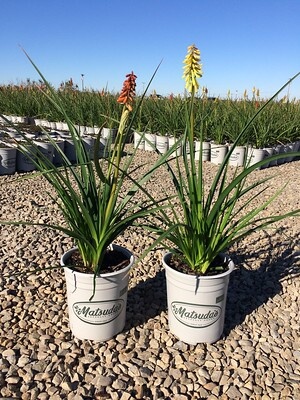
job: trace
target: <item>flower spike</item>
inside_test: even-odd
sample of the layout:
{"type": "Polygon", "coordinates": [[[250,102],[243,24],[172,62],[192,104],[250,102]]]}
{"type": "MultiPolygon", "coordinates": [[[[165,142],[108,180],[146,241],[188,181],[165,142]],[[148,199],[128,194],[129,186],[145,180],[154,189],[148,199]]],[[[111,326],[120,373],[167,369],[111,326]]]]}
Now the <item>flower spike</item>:
{"type": "Polygon", "coordinates": [[[133,99],[135,95],[136,82],[135,82],[137,77],[132,71],[131,73],[126,75],[126,78],[123,84],[123,87],[119,96],[117,100],[118,103],[123,104],[124,104],[129,111],[132,111],[132,105],[133,99]]]}
{"type": "Polygon", "coordinates": [[[183,62],[184,66],[183,80],[184,78],[186,83],[185,85],[186,89],[191,93],[195,93],[199,88],[199,84],[197,79],[202,77],[202,64],[200,64],[200,50],[194,45],[188,46],[188,52],[183,62]]]}

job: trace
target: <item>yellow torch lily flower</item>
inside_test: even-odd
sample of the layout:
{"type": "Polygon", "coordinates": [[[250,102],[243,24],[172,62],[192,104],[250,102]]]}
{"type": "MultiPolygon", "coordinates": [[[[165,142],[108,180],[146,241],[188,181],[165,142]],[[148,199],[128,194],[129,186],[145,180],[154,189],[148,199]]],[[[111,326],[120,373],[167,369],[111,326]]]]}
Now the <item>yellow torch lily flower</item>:
{"type": "Polygon", "coordinates": [[[195,93],[199,88],[199,84],[197,79],[202,77],[202,64],[200,64],[200,50],[194,45],[188,46],[188,51],[186,56],[183,62],[184,64],[183,71],[184,69],[183,78],[186,82],[185,86],[187,90],[191,93],[195,93]]]}

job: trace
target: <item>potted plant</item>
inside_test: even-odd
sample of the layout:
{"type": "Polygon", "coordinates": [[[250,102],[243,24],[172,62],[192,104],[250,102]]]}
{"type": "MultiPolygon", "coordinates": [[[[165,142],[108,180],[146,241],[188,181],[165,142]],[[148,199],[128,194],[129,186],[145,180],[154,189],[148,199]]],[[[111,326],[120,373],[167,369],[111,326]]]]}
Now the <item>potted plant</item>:
{"type": "Polygon", "coordinates": [[[216,112],[217,103],[216,100],[212,101],[208,99],[206,93],[204,89],[202,96],[198,100],[195,105],[197,105],[195,122],[195,128],[194,132],[195,140],[195,159],[198,160],[199,158],[200,148],[202,151],[202,161],[211,161],[211,136],[212,132],[215,132],[215,121],[217,113],[216,112]]]}
{"type": "Polygon", "coordinates": [[[101,115],[105,120],[105,124],[103,125],[101,134],[102,138],[106,140],[109,144],[113,143],[116,139],[117,131],[117,126],[120,114],[119,113],[119,108],[115,101],[115,96],[112,95],[108,93],[106,93],[104,99],[105,97],[105,110],[107,114],[105,115],[101,115]]]}
{"type": "MultiPolygon", "coordinates": [[[[258,114],[262,112],[263,107],[254,115],[232,144],[221,164],[217,167],[214,179],[207,187],[204,182],[204,164],[202,160],[202,149],[199,153],[199,160],[196,160],[194,151],[187,152],[186,148],[194,149],[194,104],[195,94],[199,86],[197,79],[202,76],[199,50],[193,45],[188,48],[188,53],[184,61],[184,76],[190,97],[186,112],[186,126],[182,141],[183,156],[175,158],[175,166],[167,159],[166,164],[174,184],[178,201],[174,205],[174,198],[169,203],[172,212],[160,209],[161,226],[153,224],[152,229],[158,236],[152,248],[162,242],[168,251],[163,257],[163,264],[166,270],[168,314],[170,331],[181,340],[190,344],[205,342],[211,343],[216,341],[222,336],[225,315],[226,297],[229,277],[234,268],[234,264],[226,254],[231,245],[254,232],[286,217],[300,215],[300,209],[281,215],[261,216],[261,212],[282,192],[284,188],[257,206],[251,209],[251,202],[265,192],[264,184],[271,178],[263,178],[253,183],[248,183],[247,179],[254,170],[263,165],[265,160],[250,166],[245,165],[240,168],[229,167],[229,161],[232,153],[247,129],[258,114]],[[249,206],[250,210],[245,213],[245,208],[249,206]]],[[[270,160],[279,159],[283,155],[271,156],[270,160]]]]}
{"type": "MultiPolygon", "coordinates": [[[[170,95],[169,98],[159,100],[157,110],[157,117],[159,121],[158,130],[165,139],[161,139],[163,143],[167,143],[164,147],[163,152],[161,146],[160,148],[158,144],[160,140],[157,136],[157,140],[156,147],[161,153],[165,153],[168,148],[173,146],[179,136],[182,129],[182,111],[184,104],[181,98],[170,95]]],[[[181,154],[181,149],[179,146],[176,150],[177,153],[181,154]]]]}
{"type": "MultiPolygon", "coordinates": [[[[28,55],[26,55],[43,80],[47,89],[45,94],[59,114],[67,123],[76,151],[77,165],[74,165],[62,151],[50,134],[44,133],[62,159],[62,166],[58,167],[40,148],[35,142],[20,132],[27,143],[33,146],[32,159],[37,169],[49,183],[53,190],[50,195],[60,210],[64,218],[64,224],[58,225],[19,221],[0,221],[3,223],[39,225],[60,231],[74,240],[74,247],[61,256],[61,264],[64,268],[66,279],[70,328],[77,338],[101,341],[109,339],[121,331],[125,323],[127,293],[129,274],[135,258],[128,249],[118,246],[115,242],[125,229],[136,224],[139,218],[146,218],[157,210],[157,203],[150,195],[144,200],[136,199],[136,194],[139,190],[147,194],[144,183],[151,177],[152,170],[143,172],[140,178],[134,179],[127,173],[134,159],[135,151],[122,160],[127,135],[131,132],[131,127],[140,102],[137,106],[136,111],[132,113],[135,94],[136,76],[133,72],[127,75],[121,92],[117,100],[123,107],[115,142],[109,157],[100,159],[97,157],[100,140],[100,132],[96,140],[94,161],[91,161],[82,137],[68,116],[61,98],[44,77],[28,55]]],[[[24,144],[18,149],[24,152],[24,144]]],[[[154,74],[146,89],[148,88],[154,76],[154,74]]]]}
{"type": "Polygon", "coordinates": [[[139,110],[139,112],[136,119],[136,123],[134,127],[133,138],[134,147],[139,149],[140,150],[144,150],[145,148],[144,129],[143,123],[142,106],[141,106],[139,110]]]}
{"type": "MultiPolygon", "coordinates": [[[[226,123],[228,122],[228,109],[227,111],[228,104],[226,104],[226,109],[220,112],[220,103],[218,102],[215,107],[213,111],[214,116],[212,126],[213,124],[212,131],[212,140],[210,144],[210,161],[213,163],[218,165],[222,163],[228,150],[227,141],[226,123]]],[[[227,99],[226,102],[230,102],[227,99]]]]}

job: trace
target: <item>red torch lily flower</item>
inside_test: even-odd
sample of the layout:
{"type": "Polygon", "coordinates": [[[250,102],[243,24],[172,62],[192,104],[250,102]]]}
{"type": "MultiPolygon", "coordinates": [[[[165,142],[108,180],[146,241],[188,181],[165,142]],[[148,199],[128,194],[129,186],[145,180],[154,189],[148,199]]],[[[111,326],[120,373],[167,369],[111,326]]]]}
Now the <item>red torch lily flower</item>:
{"type": "Polygon", "coordinates": [[[119,96],[117,100],[118,103],[123,104],[124,104],[129,111],[132,111],[132,103],[135,96],[136,81],[137,77],[132,71],[131,73],[126,75],[126,78],[123,84],[123,87],[119,96]]]}

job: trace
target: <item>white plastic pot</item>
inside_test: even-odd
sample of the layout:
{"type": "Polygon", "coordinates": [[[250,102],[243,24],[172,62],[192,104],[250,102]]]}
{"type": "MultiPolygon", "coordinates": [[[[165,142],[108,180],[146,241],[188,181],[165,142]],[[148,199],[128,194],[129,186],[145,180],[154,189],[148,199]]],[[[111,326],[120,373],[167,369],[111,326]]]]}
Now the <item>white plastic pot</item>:
{"type": "Polygon", "coordinates": [[[92,126],[87,126],[86,129],[86,134],[90,135],[94,135],[95,133],[95,128],[92,126]]]}
{"type": "Polygon", "coordinates": [[[145,141],[143,137],[143,133],[137,132],[139,131],[134,131],[134,148],[139,148],[137,149],[144,150],[145,148],[145,141]]]}
{"type": "MultiPolygon", "coordinates": [[[[264,158],[267,159],[272,156],[274,151],[273,147],[264,147],[264,150],[265,154],[264,158]]],[[[262,169],[268,168],[270,165],[270,163],[268,163],[264,164],[261,168],[262,169]]]]}
{"type": "Polygon", "coordinates": [[[224,145],[215,143],[211,143],[210,150],[210,159],[213,164],[217,164],[218,165],[222,163],[226,155],[228,149],[227,145],[224,145]]]}
{"type": "MultiPolygon", "coordinates": [[[[53,159],[53,161],[56,166],[61,166],[63,162],[63,157],[61,153],[59,152],[57,148],[54,148],[53,159]]],[[[61,139],[56,139],[56,144],[59,149],[64,153],[65,149],[65,141],[61,139]]]]}
{"type": "MultiPolygon", "coordinates": [[[[128,266],[118,271],[97,276],[95,282],[95,293],[92,299],[94,284],[94,275],[74,271],[68,267],[64,268],[66,280],[69,321],[70,328],[74,336],[80,339],[85,339],[97,341],[104,341],[110,339],[122,331],[125,325],[126,315],[127,294],[128,288],[130,270],[134,262],[134,257],[128,250],[117,245],[113,245],[114,249],[123,252],[128,258],[130,262],[128,266]]],[[[76,249],[74,248],[64,254],[61,259],[61,266],[67,265],[67,260],[76,249]]]]}
{"type": "Polygon", "coordinates": [[[53,159],[54,151],[54,147],[52,143],[47,141],[44,141],[34,140],[34,143],[38,148],[43,155],[45,157],[50,161],[54,160],[53,159]]]}
{"type": "Polygon", "coordinates": [[[294,144],[295,143],[289,143],[284,145],[284,151],[287,155],[286,160],[285,158],[285,162],[291,162],[293,159],[293,157],[290,157],[289,154],[291,152],[293,152],[294,144]]]}
{"type": "Polygon", "coordinates": [[[56,130],[62,131],[64,127],[64,123],[60,121],[59,121],[57,122],[56,123],[56,130]]]}
{"type": "Polygon", "coordinates": [[[168,313],[169,327],[170,331],[183,342],[194,345],[201,343],[214,343],[221,337],[224,327],[225,314],[229,277],[234,268],[234,262],[228,259],[229,263],[229,270],[221,274],[209,276],[204,276],[190,275],[179,272],[170,267],[169,264],[171,253],[167,253],[163,258],[163,263],[166,273],[168,313]]]}
{"type": "Polygon", "coordinates": [[[156,134],[146,133],[145,134],[145,146],[144,146],[146,151],[154,151],[156,147],[156,134]]]}
{"type": "Polygon", "coordinates": [[[22,145],[23,151],[22,153],[20,150],[17,151],[16,164],[17,171],[22,172],[28,172],[32,171],[36,169],[35,165],[32,159],[33,156],[34,158],[35,149],[33,145],[30,145],[25,142],[25,144],[20,144],[21,147],[22,145]]]}
{"type": "Polygon", "coordinates": [[[77,161],[76,151],[75,147],[74,142],[70,135],[67,136],[69,137],[65,137],[61,135],[61,136],[65,141],[64,147],[64,151],[66,156],[70,162],[70,163],[75,164],[77,161]]]}
{"type": "Polygon", "coordinates": [[[4,147],[0,147],[0,175],[4,175],[11,174],[15,173],[16,169],[16,160],[17,152],[16,148],[4,147]]]}
{"type": "Polygon", "coordinates": [[[169,141],[167,136],[163,136],[158,134],[156,136],[156,148],[160,154],[164,154],[168,151],[168,147],[169,141]]]}
{"type": "Polygon", "coordinates": [[[85,136],[82,138],[84,145],[84,146],[90,160],[93,160],[94,158],[94,151],[96,139],[94,136],[85,136]]]}
{"type": "Polygon", "coordinates": [[[105,139],[110,143],[114,143],[117,133],[117,129],[115,128],[108,128],[104,127],[103,129],[102,127],[101,137],[105,139]]]}
{"type": "MultiPolygon", "coordinates": [[[[263,161],[266,155],[266,154],[264,149],[250,147],[250,145],[247,149],[247,156],[246,154],[247,160],[247,166],[251,166],[258,162],[263,161]]],[[[261,168],[260,166],[259,170],[261,168]]]]}
{"type": "Polygon", "coordinates": [[[243,166],[244,164],[246,150],[245,146],[236,146],[233,150],[229,158],[229,165],[234,166],[243,166]]]}
{"type": "MultiPolygon", "coordinates": [[[[202,161],[210,161],[210,146],[211,148],[210,142],[206,141],[202,142],[202,161]]],[[[195,159],[198,160],[199,160],[200,156],[201,142],[199,141],[195,141],[195,159]]]]}
{"type": "Polygon", "coordinates": [[[100,158],[104,158],[108,157],[110,151],[111,143],[108,139],[100,137],[99,145],[99,149],[98,156],[100,158]]]}
{"type": "MultiPolygon", "coordinates": [[[[281,144],[279,144],[274,147],[274,154],[284,154],[285,152],[285,146],[281,144]]],[[[284,164],[286,162],[285,158],[281,158],[274,162],[278,165],[284,164]]]]}
{"type": "Polygon", "coordinates": [[[69,127],[67,123],[66,122],[62,122],[62,123],[61,127],[62,131],[68,131],[69,129],[69,127]]]}
{"type": "MultiPolygon", "coordinates": [[[[170,155],[173,157],[177,156],[181,156],[182,152],[182,144],[180,141],[175,148],[173,153],[170,155]]],[[[169,149],[172,148],[179,139],[177,137],[173,136],[169,136],[168,139],[168,147],[169,149]]]]}

